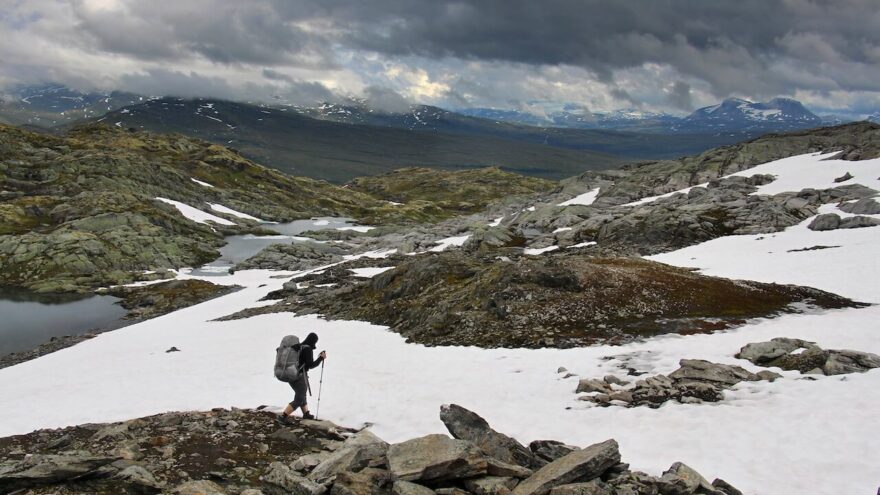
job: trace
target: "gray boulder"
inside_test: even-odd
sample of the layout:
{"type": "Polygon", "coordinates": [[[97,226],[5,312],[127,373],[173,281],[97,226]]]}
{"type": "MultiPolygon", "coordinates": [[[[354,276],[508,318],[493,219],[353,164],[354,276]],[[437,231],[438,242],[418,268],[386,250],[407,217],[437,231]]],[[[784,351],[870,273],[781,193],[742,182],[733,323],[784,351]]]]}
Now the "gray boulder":
{"type": "Polygon", "coordinates": [[[51,484],[86,475],[95,471],[102,467],[115,461],[114,457],[96,456],[85,452],[60,455],[33,454],[20,461],[8,461],[0,464],[0,492],[7,493],[22,488],[40,485],[51,484]]]}
{"type": "Polygon", "coordinates": [[[742,381],[760,381],[758,376],[738,366],[729,365],[714,363],[703,360],[692,360],[684,359],[680,361],[680,368],[669,375],[669,377],[677,382],[690,381],[702,382],[724,386],[732,386],[742,381]]]}
{"type": "Polygon", "coordinates": [[[846,203],[839,206],[839,209],[845,212],[858,215],[871,215],[880,214],[880,204],[875,199],[869,198],[864,198],[852,203],[846,203]]]}
{"type": "Polygon", "coordinates": [[[843,229],[871,227],[880,225],[880,220],[866,216],[859,215],[852,217],[848,217],[841,220],[839,228],[843,229]]]}
{"type": "Polygon", "coordinates": [[[774,338],[769,341],[757,343],[750,343],[740,349],[740,351],[734,356],[740,359],[745,359],[759,366],[767,364],[780,357],[788,354],[800,348],[807,349],[819,348],[814,343],[798,339],[780,338],[774,338]]]}
{"type": "Polygon", "coordinates": [[[428,483],[486,475],[488,466],[486,458],[479,448],[470,442],[450,438],[444,435],[434,434],[413,439],[390,446],[387,453],[390,470],[397,479],[408,481],[419,481],[428,483]]]}
{"type": "Polygon", "coordinates": [[[597,392],[604,393],[610,392],[611,388],[609,384],[602,380],[586,378],[579,380],[576,390],[576,393],[580,393],[584,392],[589,393],[597,392]]]}
{"type": "Polygon", "coordinates": [[[617,442],[612,439],[604,442],[592,445],[584,449],[575,451],[544,466],[517,486],[513,491],[513,495],[545,495],[554,487],[571,483],[575,481],[589,481],[602,475],[606,470],[620,462],[620,454],[617,442]]]}
{"type": "Polygon", "coordinates": [[[822,368],[824,375],[835,375],[866,371],[870,369],[880,368],[880,356],[870,353],[848,350],[831,350],[822,368]]]}
{"type": "Polygon", "coordinates": [[[279,487],[283,489],[288,493],[292,495],[321,495],[327,491],[326,487],[309,479],[299,475],[289,467],[280,462],[272,462],[269,467],[269,471],[260,478],[265,483],[279,487]]]}
{"type": "Polygon", "coordinates": [[[531,451],[514,439],[492,429],[484,419],[475,413],[455,404],[441,406],[440,418],[454,438],[469,441],[476,445],[488,456],[505,462],[527,467],[535,466],[535,458],[531,451]]]}
{"type": "Polygon", "coordinates": [[[314,481],[323,482],[333,479],[339,473],[347,471],[357,471],[371,465],[377,467],[386,464],[385,456],[388,450],[388,444],[368,430],[363,430],[346,440],[341,448],[335,451],[319,464],[309,473],[308,478],[314,481]]]}
{"type": "Polygon", "coordinates": [[[815,231],[824,231],[839,229],[841,219],[839,215],[832,213],[818,215],[808,226],[809,229],[815,231]]]}
{"type": "Polygon", "coordinates": [[[803,373],[818,373],[828,375],[835,375],[861,372],[880,367],[880,356],[875,354],[851,350],[824,350],[813,343],[796,339],[775,338],[768,342],[752,343],[745,345],[736,356],[762,366],[771,366],[803,373]]]}

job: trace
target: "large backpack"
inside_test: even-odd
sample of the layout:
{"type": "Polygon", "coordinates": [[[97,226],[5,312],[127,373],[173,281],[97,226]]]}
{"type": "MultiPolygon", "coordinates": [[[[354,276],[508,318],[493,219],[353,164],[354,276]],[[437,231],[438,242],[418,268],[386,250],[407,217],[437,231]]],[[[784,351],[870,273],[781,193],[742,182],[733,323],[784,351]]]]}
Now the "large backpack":
{"type": "Polygon", "coordinates": [[[274,369],[274,374],[277,379],[281,381],[291,383],[297,380],[301,373],[299,366],[300,342],[298,337],[293,335],[286,335],[282,340],[279,346],[276,350],[276,357],[274,369]]]}

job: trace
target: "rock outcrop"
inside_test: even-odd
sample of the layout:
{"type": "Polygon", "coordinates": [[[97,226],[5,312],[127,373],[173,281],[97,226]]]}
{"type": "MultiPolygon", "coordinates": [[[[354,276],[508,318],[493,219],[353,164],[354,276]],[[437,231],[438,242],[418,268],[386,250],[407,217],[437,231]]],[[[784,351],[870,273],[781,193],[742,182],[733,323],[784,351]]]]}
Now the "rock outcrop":
{"type": "MultiPolygon", "coordinates": [[[[368,431],[343,428],[329,422],[304,420],[280,423],[273,414],[259,411],[215,409],[209,412],[186,412],[168,413],[111,424],[90,424],[0,439],[0,494],[24,489],[28,494],[81,493],[99,494],[258,495],[571,495],[653,493],[736,495],[740,492],[720,479],[710,484],[703,476],[679,461],[658,477],[632,470],[624,463],[616,441],[610,440],[580,448],[553,441],[532,441],[533,451],[547,462],[537,471],[498,460],[470,441],[435,434],[389,445],[368,431]]],[[[511,439],[480,420],[476,438],[486,446],[486,438],[511,439]]],[[[451,410],[458,416],[478,416],[456,405],[443,409],[448,422],[451,410]]]]}
{"type": "Polygon", "coordinates": [[[499,256],[503,251],[479,256],[460,250],[403,257],[395,268],[367,280],[333,280],[339,284],[317,290],[296,291],[276,307],[291,311],[323,314],[327,317],[362,320],[391,327],[413,342],[435,345],[474,345],[485,347],[569,347],[599,343],[620,343],[664,333],[709,332],[740,324],[747,318],[768,316],[793,310],[792,303],[799,302],[831,308],[855,305],[851,301],[811,288],[722,279],[700,275],[693,271],[641,259],[614,257],[605,258],[566,253],[546,257],[524,256],[507,251],[508,256],[499,256]]]}

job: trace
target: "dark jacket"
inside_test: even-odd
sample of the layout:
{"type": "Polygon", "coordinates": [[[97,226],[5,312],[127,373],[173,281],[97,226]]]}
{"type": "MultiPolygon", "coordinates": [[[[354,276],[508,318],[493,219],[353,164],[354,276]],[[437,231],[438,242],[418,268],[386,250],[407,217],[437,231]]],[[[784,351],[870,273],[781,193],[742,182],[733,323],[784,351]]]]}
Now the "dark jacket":
{"type": "Polygon", "coordinates": [[[302,371],[307,371],[315,368],[323,362],[323,358],[319,357],[316,361],[314,358],[314,350],[318,340],[318,336],[314,333],[310,333],[299,346],[299,366],[302,371]]]}

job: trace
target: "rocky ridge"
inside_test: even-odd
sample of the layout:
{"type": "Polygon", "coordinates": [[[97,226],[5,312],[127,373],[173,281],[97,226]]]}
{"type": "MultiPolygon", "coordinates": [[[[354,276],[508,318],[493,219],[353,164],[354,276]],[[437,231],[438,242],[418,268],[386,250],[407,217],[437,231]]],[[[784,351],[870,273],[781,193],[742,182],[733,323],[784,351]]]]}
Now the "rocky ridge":
{"type": "Polygon", "coordinates": [[[526,256],[497,250],[482,256],[454,249],[446,252],[386,258],[382,260],[358,259],[360,265],[393,267],[366,280],[352,276],[349,262],[293,279],[284,289],[268,295],[269,299],[282,299],[277,305],[261,307],[237,316],[286,310],[302,314],[319,313],[331,318],[352,319],[387,325],[411,341],[429,345],[476,345],[482,347],[570,347],[600,343],[618,343],[669,332],[686,333],[709,332],[741,324],[747,319],[796,310],[793,304],[802,302],[825,308],[858,306],[853,301],[810,288],[721,279],[638,258],[592,257],[571,253],[545,257],[526,256]]]}
{"type": "Polygon", "coordinates": [[[618,443],[612,439],[582,448],[542,439],[525,446],[495,430],[480,416],[457,405],[443,406],[440,416],[452,435],[432,434],[389,445],[366,429],[343,428],[326,421],[302,420],[279,424],[274,414],[257,410],[217,409],[207,412],[173,412],[112,424],[88,424],[0,439],[0,493],[55,494],[133,494],[166,493],[182,495],[276,495],[292,493],[307,495],[526,495],[702,494],[731,495],[742,493],[721,479],[710,482],[687,465],[677,461],[659,477],[632,470],[622,461],[618,443]]]}

